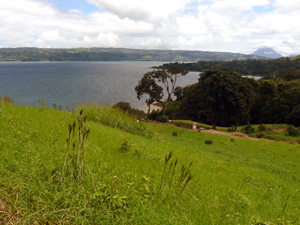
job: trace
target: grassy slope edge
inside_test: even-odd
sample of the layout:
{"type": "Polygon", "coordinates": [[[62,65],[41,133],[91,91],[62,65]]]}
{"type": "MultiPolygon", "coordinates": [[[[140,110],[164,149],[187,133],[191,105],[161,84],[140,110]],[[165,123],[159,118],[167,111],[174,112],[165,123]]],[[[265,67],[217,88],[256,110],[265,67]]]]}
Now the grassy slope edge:
{"type": "Polygon", "coordinates": [[[93,121],[86,122],[91,129],[85,153],[85,171],[83,183],[79,183],[66,180],[61,176],[62,168],[66,154],[66,139],[68,135],[68,125],[78,118],[75,114],[40,107],[34,108],[0,105],[0,222],[7,223],[11,222],[25,224],[67,224],[71,223],[80,224],[208,224],[292,224],[300,221],[299,166],[300,146],[276,142],[270,143],[239,139],[232,141],[230,137],[195,132],[165,124],[143,124],[155,134],[152,138],[130,133],[93,121]],[[194,177],[181,195],[176,197],[173,180],[159,188],[164,165],[164,158],[172,150],[174,158],[178,157],[180,166],[183,164],[187,165],[193,160],[191,170],[194,177]],[[119,150],[124,142],[128,143],[126,153],[119,150]],[[213,145],[204,145],[205,139],[213,139],[213,145]],[[173,131],[177,132],[178,136],[172,136],[173,131]]]}

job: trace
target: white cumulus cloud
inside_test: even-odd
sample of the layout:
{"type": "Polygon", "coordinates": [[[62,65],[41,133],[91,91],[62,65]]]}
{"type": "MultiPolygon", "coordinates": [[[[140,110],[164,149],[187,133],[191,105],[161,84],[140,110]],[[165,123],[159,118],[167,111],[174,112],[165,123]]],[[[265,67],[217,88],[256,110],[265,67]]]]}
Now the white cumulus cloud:
{"type": "Polygon", "coordinates": [[[88,47],[128,47],[133,48],[198,50],[209,51],[225,51],[247,53],[253,53],[258,47],[265,46],[271,47],[282,54],[300,53],[300,44],[299,40],[300,34],[299,24],[300,18],[300,0],[183,0],[168,0],[164,1],[154,0],[137,1],[133,0],[86,0],[100,9],[88,14],[76,8],[61,9],[49,0],[11,0],[1,2],[0,13],[0,47],[88,47]]]}
{"type": "Polygon", "coordinates": [[[191,0],[174,0],[170,1],[152,0],[145,0],[141,1],[131,0],[123,1],[125,0],[87,0],[88,2],[106,10],[122,18],[127,18],[135,20],[148,21],[152,21],[167,20],[170,15],[179,11],[183,10],[187,3],[191,2],[191,0]]]}

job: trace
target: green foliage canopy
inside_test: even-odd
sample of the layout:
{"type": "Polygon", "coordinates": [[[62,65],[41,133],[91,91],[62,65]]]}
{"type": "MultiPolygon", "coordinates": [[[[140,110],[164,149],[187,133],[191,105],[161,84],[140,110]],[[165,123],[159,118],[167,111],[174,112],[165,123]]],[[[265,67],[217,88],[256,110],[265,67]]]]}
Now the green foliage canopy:
{"type": "Polygon", "coordinates": [[[249,80],[234,72],[230,72],[214,70],[209,70],[204,73],[200,74],[199,82],[185,88],[184,87],[182,105],[179,115],[184,115],[183,119],[192,119],[195,121],[210,121],[212,124],[214,130],[218,122],[228,125],[227,123],[234,123],[238,124],[242,118],[248,118],[248,113],[253,100],[254,89],[249,80]]]}
{"type": "Polygon", "coordinates": [[[201,110],[205,115],[209,117],[212,123],[214,129],[215,129],[219,118],[226,119],[231,119],[237,122],[243,117],[247,116],[250,109],[251,104],[253,101],[253,93],[254,89],[244,78],[235,72],[229,72],[214,70],[209,70],[204,73],[200,75],[199,83],[201,88],[201,92],[200,99],[201,110]]]}

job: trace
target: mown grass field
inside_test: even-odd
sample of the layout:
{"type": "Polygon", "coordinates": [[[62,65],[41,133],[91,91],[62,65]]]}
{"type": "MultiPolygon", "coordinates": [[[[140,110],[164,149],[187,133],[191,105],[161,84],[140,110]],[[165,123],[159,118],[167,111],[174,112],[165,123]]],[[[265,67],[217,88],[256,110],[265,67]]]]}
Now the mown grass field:
{"type": "Polygon", "coordinates": [[[85,105],[82,112],[88,116],[86,125],[90,132],[84,148],[84,172],[82,181],[77,181],[65,175],[64,171],[67,153],[72,150],[66,148],[70,124],[77,120],[78,114],[54,110],[43,107],[28,107],[0,105],[0,224],[212,224],[300,224],[300,170],[299,166],[300,152],[299,145],[279,142],[255,141],[237,138],[232,141],[230,137],[197,132],[166,124],[139,123],[112,109],[93,105],[85,105]],[[188,166],[193,161],[190,170],[193,177],[187,184],[178,182],[182,165],[188,166]],[[172,150],[173,154],[164,172],[165,158],[172,150]],[[205,140],[213,140],[213,144],[205,144],[205,140]],[[177,166],[173,169],[176,158],[178,158],[177,166]],[[177,132],[177,136],[173,136],[173,132],[177,132]],[[170,164],[173,163],[169,173],[170,164]]]}

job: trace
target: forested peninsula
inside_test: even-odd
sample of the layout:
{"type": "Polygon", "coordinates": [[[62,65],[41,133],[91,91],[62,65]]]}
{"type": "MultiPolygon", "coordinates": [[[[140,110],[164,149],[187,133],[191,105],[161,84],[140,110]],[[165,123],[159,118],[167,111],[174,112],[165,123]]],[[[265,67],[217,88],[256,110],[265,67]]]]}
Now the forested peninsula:
{"type": "Polygon", "coordinates": [[[204,72],[205,70],[212,69],[226,71],[234,71],[239,73],[243,75],[251,75],[266,76],[270,78],[278,77],[288,76],[290,75],[286,73],[295,74],[295,69],[298,70],[300,69],[300,56],[294,57],[283,57],[276,59],[268,59],[262,60],[252,59],[242,60],[220,61],[214,61],[202,60],[197,62],[191,63],[179,63],[177,62],[164,64],[158,67],[153,68],[164,69],[174,65],[181,66],[189,71],[193,71],[204,72]],[[290,71],[289,70],[290,68],[294,68],[290,71]]]}
{"type": "Polygon", "coordinates": [[[264,59],[264,57],[253,55],[249,55],[237,53],[221,52],[196,51],[174,50],[153,50],[137,49],[115,48],[72,48],[68,49],[40,48],[0,48],[0,61],[160,61],[173,62],[177,61],[182,62],[196,62],[201,60],[216,61],[246,60],[249,59],[264,59]]]}

